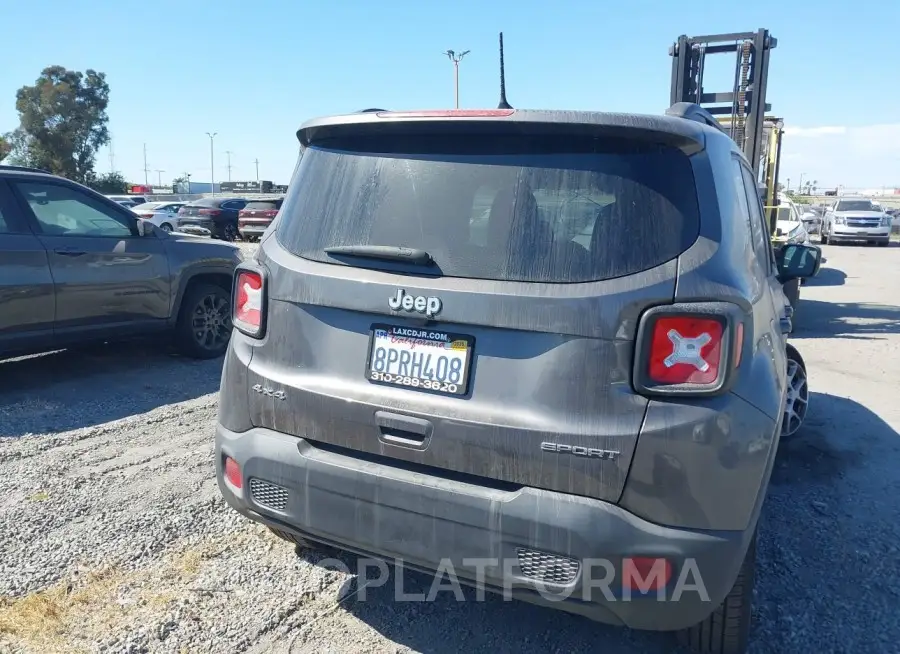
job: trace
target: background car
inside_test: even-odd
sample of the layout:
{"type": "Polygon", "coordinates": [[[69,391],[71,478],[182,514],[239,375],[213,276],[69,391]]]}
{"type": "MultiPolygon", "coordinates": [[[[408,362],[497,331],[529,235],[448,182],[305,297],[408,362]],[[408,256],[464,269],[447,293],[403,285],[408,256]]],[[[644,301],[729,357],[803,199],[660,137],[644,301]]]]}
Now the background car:
{"type": "Polygon", "coordinates": [[[154,224],[167,232],[178,231],[179,223],[178,211],[185,205],[185,202],[151,202],[132,207],[132,210],[140,217],[154,224]]]}
{"type": "Polygon", "coordinates": [[[846,242],[863,242],[867,245],[877,244],[884,247],[888,246],[892,227],[892,219],[877,202],[871,199],[859,197],[842,197],[826,210],[823,223],[821,240],[823,244],[846,242]]]}
{"type": "Polygon", "coordinates": [[[779,201],[774,245],[778,246],[790,243],[805,244],[810,244],[809,232],[797,205],[786,194],[778,193],[778,203],[779,201]]]}
{"type": "Polygon", "coordinates": [[[131,211],[78,183],[35,169],[0,166],[0,306],[0,358],[99,342],[161,336],[172,338],[180,353],[197,358],[212,358],[222,355],[231,335],[231,293],[233,270],[242,257],[239,249],[233,245],[166,233],[149,225],[131,211]]]}
{"type": "Polygon", "coordinates": [[[186,233],[207,236],[228,241],[234,241],[238,236],[238,214],[248,203],[248,199],[229,197],[210,197],[200,199],[186,204],[179,209],[178,216],[180,225],[179,230],[186,233]]]}
{"type": "Polygon", "coordinates": [[[106,197],[121,204],[126,203],[124,206],[128,206],[129,202],[131,206],[132,206],[150,202],[148,197],[137,195],[107,195],[106,197]]]}
{"type": "Polygon", "coordinates": [[[284,200],[283,197],[271,198],[250,201],[239,213],[238,222],[238,230],[243,240],[258,240],[272,222],[280,209],[284,200]]]}

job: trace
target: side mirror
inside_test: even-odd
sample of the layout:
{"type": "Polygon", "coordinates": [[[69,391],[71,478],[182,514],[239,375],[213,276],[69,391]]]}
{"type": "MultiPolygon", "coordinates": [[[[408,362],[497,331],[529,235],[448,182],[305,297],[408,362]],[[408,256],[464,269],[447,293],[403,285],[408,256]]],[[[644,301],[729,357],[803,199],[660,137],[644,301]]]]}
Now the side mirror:
{"type": "Polygon", "coordinates": [[[777,254],[778,272],[778,278],[783,283],[800,278],[807,278],[815,276],[821,264],[821,251],[819,247],[800,244],[788,244],[779,249],[777,254]]]}
{"type": "Polygon", "coordinates": [[[138,235],[142,237],[153,237],[157,236],[157,229],[155,225],[148,221],[138,218],[136,224],[138,235]]]}

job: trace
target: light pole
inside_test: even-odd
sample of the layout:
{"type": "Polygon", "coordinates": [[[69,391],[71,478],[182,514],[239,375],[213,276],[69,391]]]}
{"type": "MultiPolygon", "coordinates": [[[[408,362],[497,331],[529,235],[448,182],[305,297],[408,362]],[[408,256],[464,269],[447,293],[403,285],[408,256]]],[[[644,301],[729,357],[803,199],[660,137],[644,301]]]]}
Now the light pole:
{"type": "Polygon", "coordinates": [[[161,178],[161,173],[166,171],[160,169],[156,169],[156,171],[154,171],[158,173],[158,183],[159,187],[162,187],[161,178]]]}
{"type": "Polygon", "coordinates": [[[148,178],[149,174],[149,170],[147,164],[147,147],[145,142],[143,145],[144,171],[145,173],[145,186],[149,186],[149,182],[148,178]]]}
{"type": "Polygon", "coordinates": [[[227,178],[230,183],[231,179],[231,172],[232,168],[231,163],[231,155],[234,153],[231,151],[226,151],[227,161],[227,178]]]}
{"type": "Polygon", "coordinates": [[[187,180],[187,194],[190,195],[191,193],[191,173],[190,173],[185,172],[185,176],[187,180]]]}
{"type": "Polygon", "coordinates": [[[459,62],[471,51],[467,50],[457,54],[454,50],[447,50],[445,53],[454,64],[454,77],[455,99],[455,107],[459,109],[459,62]]]}
{"type": "Polygon", "coordinates": [[[215,186],[214,163],[214,139],[217,134],[217,132],[210,133],[209,132],[205,133],[209,136],[210,142],[210,151],[211,173],[211,192],[212,196],[215,196],[215,186]]]}
{"type": "Polygon", "coordinates": [[[801,173],[800,176],[798,187],[798,193],[802,195],[803,191],[803,178],[806,173],[801,173]]]}
{"type": "Polygon", "coordinates": [[[258,158],[254,160],[254,162],[256,170],[256,180],[258,184],[259,182],[259,162],[258,158]]]}

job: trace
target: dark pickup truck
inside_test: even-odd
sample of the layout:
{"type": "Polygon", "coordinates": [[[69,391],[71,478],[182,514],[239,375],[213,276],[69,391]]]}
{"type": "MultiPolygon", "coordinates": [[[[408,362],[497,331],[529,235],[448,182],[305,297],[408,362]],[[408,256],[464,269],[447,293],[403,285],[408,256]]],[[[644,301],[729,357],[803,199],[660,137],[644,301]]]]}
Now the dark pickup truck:
{"type": "Polygon", "coordinates": [[[33,168],[0,166],[0,357],[56,349],[98,341],[110,341],[149,336],[171,336],[179,352],[195,358],[213,358],[224,354],[231,332],[231,287],[234,268],[242,259],[240,250],[231,244],[179,234],[169,234],[138,217],[128,209],[80,184],[33,168]]]}

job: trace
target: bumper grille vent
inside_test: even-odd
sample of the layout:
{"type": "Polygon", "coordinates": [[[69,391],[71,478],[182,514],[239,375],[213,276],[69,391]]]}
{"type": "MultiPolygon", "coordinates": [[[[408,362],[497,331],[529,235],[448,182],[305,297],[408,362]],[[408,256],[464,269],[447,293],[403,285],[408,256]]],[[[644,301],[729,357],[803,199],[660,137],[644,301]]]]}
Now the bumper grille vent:
{"type": "Polygon", "coordinates": [[[258,504],[267,508],[277,511],[284,511],[287,505],[288,499],[288,490],[282,487],[256,478],[250,478],[250,490],[253,501],[258,504]]]}
{"type": "Polygon", "coordinates": [[[577,560],[524,548],[517,548],[518,563],[523,576],[547,583],[559,585],[569,585],[576,579],[580,570],[580,564],[577,560]]]}

